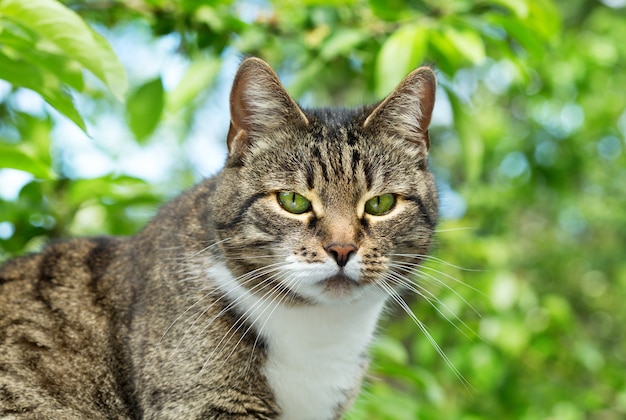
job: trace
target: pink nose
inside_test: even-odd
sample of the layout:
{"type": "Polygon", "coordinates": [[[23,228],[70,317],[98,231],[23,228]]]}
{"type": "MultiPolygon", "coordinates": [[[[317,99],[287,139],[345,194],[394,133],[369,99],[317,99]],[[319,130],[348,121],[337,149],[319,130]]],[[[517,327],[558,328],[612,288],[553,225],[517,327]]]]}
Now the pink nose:
{"type": "Polygon", "coordinates": [[[347,263],[351,255],[357,251],[357,247],[351,244],[346,245],[336,244],[332,244],[325,248],[328,254],[332,256],[340,267],[344,267],[347,263]]]}

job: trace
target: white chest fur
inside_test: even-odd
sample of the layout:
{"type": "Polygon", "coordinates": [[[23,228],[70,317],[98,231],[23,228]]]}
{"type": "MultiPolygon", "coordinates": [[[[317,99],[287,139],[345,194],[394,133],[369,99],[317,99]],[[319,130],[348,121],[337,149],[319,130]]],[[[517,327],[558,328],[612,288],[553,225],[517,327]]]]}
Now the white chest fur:
{"type": "Polygon", "coordinates": [[[348,304],[344,307],[335,306],[327,307],[277,308],[262,328],[261,333],[269,342],[269,357],[264,371],[284,412],[283,419],[332,419],[337,408],[343,404],[360,381],[363,368],[363,353],[372,336],[382,305],[373,305],[369,301],[367,305],[348,304]]]}
{"type": "Polygon", "coordinates": [[[363,372],[363,355],[373,335],[377,321],[384,304],[384,298],[379,294],[373,294],[370,298],[364,297],[356,302],[340,304],[299,307],[290,307],[257,298],[241,286],[234,286],[233,278],[225,267],[217,265],[211,269],[212,276],[248,318],[268,344],[268,359],[264,369],[264,373],[283,412],[282,419],[323,420],[333,418],[338,407],[342,406],[359,383],[363,372]]]}

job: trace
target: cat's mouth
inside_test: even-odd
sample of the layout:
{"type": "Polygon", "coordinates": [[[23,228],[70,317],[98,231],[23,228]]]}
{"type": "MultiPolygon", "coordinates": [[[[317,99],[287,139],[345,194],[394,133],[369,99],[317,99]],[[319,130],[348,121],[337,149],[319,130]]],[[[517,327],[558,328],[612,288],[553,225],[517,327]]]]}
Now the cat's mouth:
{"type": "Polygon", "coordinates": [[[343,274],[337,274],[321,281],[320,283],[324,289],[325,293],[336,296],[345,294],[351,291],[358,286],[358,282],[343,274]]]}

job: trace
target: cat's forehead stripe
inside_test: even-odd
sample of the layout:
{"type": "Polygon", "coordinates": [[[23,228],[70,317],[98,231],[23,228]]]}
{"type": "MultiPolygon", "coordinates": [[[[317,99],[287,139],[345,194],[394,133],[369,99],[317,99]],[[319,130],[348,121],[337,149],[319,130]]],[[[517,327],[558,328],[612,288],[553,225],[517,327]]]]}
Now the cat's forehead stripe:
{"type": "Polygon", "coordinates": [[[328,168],[326,164],[325,158],[322,157],[322,154],[320,149],[317,145],[313,145],[311,151],[314,158],[316,158],[317,162],[316,162],[320,167],[321,171],[320,171],[325,181],[328,183],[330,182],[328,170],[328,168]]]}
{"type": "Polygon", "coordinates": [[[327,184],[335,183],[339,180],[349,184],[356,182],[360,179],[365,179],[367,189],[371,189],[372,179],[371,171],[362,156],[362,154],[356,146],[341,146],[337,144],[329,143],[323,144],[315,144],[311,146],[311,155],[320,170],[307,173],[307,183],[310,189],[315,185],[315,177],[320,177],[327,184]]]}
{"type": "MultiPolygon", "coordinates": [[[[356,149],[352,149],[351,164],[351,170],[353,174],[356,174],[359,168],[359,163],[361,163],[361,156],[360,152],[356,149]]],[[[371,177],[366,176],[367,184],[368,191],[371,187],[371,177]]]]}
{"type": "Polygon", "coordinates": [[[340,180],[349,184],[356,182],[360,179],[364,181],[368,190],[372,188],[373,178],[372,169],[364,157],[363,148],[366,147],[362,134],[358,131],[362,126],[362,110],[349,110],[341,109],[337,110],[325,109],[314,111],[310,116],[309,133],[312,141],[308,145],[311,158],[317,166],[317,170],[309,168],[306,174],[307,188],[314,189],[316,181],[328,184],[335,183],[340,180]]]}

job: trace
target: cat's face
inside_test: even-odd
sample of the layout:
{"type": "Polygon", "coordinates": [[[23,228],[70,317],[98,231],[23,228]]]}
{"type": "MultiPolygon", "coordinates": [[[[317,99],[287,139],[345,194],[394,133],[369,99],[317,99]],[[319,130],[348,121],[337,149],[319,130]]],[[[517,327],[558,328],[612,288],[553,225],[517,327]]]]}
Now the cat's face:
{"type": "Polygon", "coordinates": [[[381,105],[354,110],[327,110],[303,111],[288,96],[269,67],[255,59],[244,62],[235,81],[231,102],[233,118],[229,135],[230,156],[218,187],[214,212],[224,261],[242,285],[262,296],[280,296],[293,302],[324,303],[351,301],[367,295],[385,296],[390,288],[397,289],[429,250],[437,213],[437,197],[434,182],[426,164],[428,145],[427,128],[434,98],[434,77],[428,68],[413,72],[381,105]]]}

